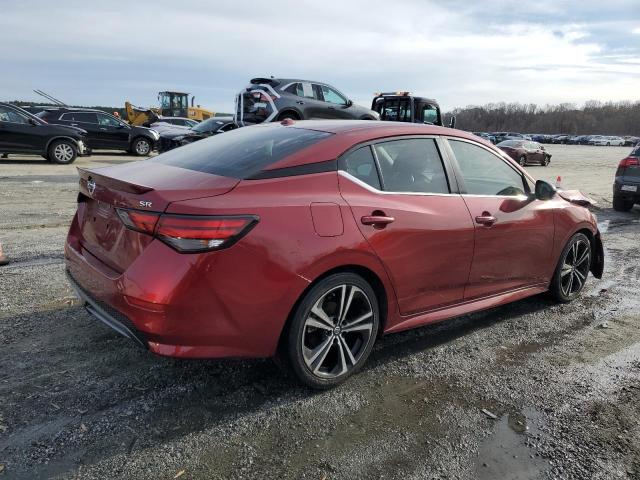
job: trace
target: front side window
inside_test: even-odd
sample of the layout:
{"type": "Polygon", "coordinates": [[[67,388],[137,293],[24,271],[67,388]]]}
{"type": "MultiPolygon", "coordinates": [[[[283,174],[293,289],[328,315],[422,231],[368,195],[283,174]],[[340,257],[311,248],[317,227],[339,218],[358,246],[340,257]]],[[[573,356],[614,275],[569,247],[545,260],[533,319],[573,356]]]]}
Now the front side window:
{"type": "Polygon", "coordinates": [[[448,140],[457,161],[468,194],[496,196],[508,196],[525,195],[525,187],[523,176],[496,155],[481,147],[470,143],[456,140],[448,140]]]}
{"type": "Polygon", "coordinates": [[[238,179],[245,179],[257,174],[267,167],[332,135],[328,133],[300,128],[252,126],[233,130],[220,135],[215,135],[208,138],[177,149],[171,150],[147,161],[167,165],[238,179]]]}
{"type": "Polygon", "coordinates": [[[115,127],[119,126],[121,122],[119,122],[115,119],[114,118],[104,114],[97,114],[98,122],[100,126],[115,127]]]}
{"type": "Polygon", "coordinates": [[[450,192],[443,164],[435,140],[430,138],[424,139],[415,139],[397,140],[376,144],[374,148],[379,162],[384,190],[396,192],[407,192],[441,194],[450,192]]]}
{"type": "Polygon", "coordinates": [[[325,103],[326,102],[339,105],[345,105],[347,102],[343,96],[333,89],[324,85],[320,85],[325,103]]]}
{"type": "Polygon", "coordinates": [[[340,159],[340,168],[361,181],[377,189],[381,189],[380,181],[372,152],[370,146],[365,146],[347,154],[340,159]]]}
{"type": "Polygon", "coordinates": [[[28,124],[28,118],[11,109],[7,107],[0,106],[0,121],[5,122],[23,124],[28,124]]]}

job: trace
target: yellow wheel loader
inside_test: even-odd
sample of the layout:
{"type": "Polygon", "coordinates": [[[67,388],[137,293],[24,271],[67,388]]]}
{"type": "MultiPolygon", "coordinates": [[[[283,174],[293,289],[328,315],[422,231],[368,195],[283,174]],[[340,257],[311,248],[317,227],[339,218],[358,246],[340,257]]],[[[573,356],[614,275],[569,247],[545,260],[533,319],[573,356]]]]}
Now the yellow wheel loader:
{"type": "Polygon", "coordinates": [[[183,117],[199,121],[205,120],[215,115],[214,112],[201,108],[200,105],[194,106],[195,97],[191,96],[191,106],[189,106],[189,93],[164,91],[158,94],[159,106],[146,109],[134,106],[129,101],[125,102],[125,106],[129,123],[133,125],[148,125],[157,120],[159,116],[176,117],[183,117]]]}

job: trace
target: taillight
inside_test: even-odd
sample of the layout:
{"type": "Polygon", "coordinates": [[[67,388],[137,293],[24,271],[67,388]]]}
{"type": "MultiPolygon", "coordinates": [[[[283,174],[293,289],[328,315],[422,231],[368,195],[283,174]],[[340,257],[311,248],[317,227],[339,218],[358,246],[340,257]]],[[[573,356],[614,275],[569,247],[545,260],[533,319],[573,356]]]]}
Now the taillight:
{"type": "Polygon", "coordinates": [[[161,214],[150,212],[132,210],[116,209],[117,213],[121,220],[127,228],[144,233],[153,235],[156,224],[161,214]]]}
{"type": "Polygon", "coordinates": [[[136,231],[152,235],[180,252],[202,252],[226,248],[234,244],[251,230],[259,220],[258,216],[250,215],[226,216],[201,216],[161,214],[135,210],[117,209],[118,214],[126,227],[136,231]]]}
{"type": "Polygon", "coordinates": [[[619,163],[619,167],[623,167],[640,166],[640,158],[634,157],[628,157],[624,159],[619,163]]]}

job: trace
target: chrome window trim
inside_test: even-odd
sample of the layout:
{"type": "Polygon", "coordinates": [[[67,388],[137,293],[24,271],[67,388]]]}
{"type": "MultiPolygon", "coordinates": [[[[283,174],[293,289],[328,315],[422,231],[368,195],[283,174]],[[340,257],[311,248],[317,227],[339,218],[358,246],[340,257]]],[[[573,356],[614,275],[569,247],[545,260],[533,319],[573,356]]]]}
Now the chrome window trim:
{"type": "Polygon", "coordinates": [[[339,169],[338,174],[343,176],[352,181],[358,185],[370,191],[370,192],[385,195],[398,195],[421,196],[461,196],[457,193],[450,193],[446,194],[440,193],[412,192],[398,192],[379,190],[362,181],[356,177],[347,172],[343,170],[339,169]]]}

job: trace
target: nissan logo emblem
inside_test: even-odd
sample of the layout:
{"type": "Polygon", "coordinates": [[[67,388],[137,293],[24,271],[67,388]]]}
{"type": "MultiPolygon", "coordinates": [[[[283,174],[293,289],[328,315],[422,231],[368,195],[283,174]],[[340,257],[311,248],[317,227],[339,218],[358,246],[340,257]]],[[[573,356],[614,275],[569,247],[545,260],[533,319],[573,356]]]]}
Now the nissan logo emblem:
{"type": "Polygon", "coordinates": [[[94,191],[95,191],[96,185],[95,181],[90,177],[89,178],[87,182],[87,186],[89,194],[93,195],[94,191]]]}

